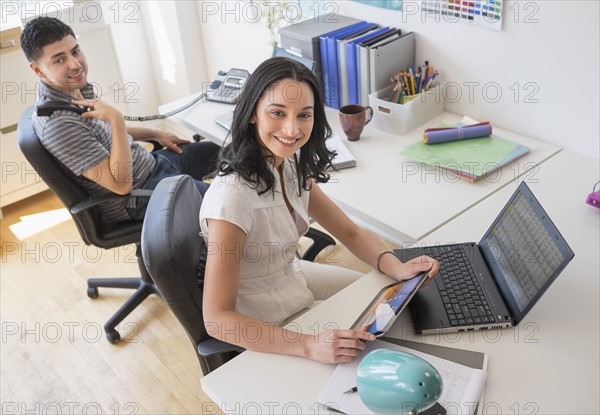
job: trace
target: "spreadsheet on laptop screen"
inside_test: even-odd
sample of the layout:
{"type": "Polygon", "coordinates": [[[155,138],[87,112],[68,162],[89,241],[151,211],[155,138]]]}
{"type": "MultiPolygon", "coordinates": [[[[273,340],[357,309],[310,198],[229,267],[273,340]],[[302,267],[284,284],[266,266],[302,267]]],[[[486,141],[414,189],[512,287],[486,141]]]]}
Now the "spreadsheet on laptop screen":
{"type": "Polygon", "coordinates": [[[530,302],[552,276],[565,258],[563,254],[527,199],[523,194],[519,194],[507,208],[486,237],[486,244],[489,249],[488,261],[494,261],[504,276],[508,287],[520,311],[524,310],[530,302]]]}

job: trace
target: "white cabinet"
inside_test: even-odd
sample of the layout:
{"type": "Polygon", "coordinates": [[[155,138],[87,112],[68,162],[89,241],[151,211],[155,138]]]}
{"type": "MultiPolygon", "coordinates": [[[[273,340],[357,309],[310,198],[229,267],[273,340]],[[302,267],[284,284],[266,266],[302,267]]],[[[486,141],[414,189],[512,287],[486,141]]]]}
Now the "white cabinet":
{"type": "MultiPolygon", "coordinates": [[[[16,139],[16,127],[21,114],[26,107],[35,104],[35,93],[37,78],[28,67],[28,63],[20,48],[17,47],[2,54],[0,64],[0,77],[2,88],[2,96],[0,112],[0,208],[40,192],[47,188],[28,163],[18,147],[16,139]]],[[[18,44],[18,39],[20,35],[20,30],[13,30],[10,34],[18,44]]]]}
{"type": "Polygon", "coordinates": [[[6,134],[0,133],[0,150],[1,168],[0,195],[1,207],[8,205],[43,191],[48,188],[35,172],[31,166],[26,160],[17,145],[16,130],[6,134]]]}

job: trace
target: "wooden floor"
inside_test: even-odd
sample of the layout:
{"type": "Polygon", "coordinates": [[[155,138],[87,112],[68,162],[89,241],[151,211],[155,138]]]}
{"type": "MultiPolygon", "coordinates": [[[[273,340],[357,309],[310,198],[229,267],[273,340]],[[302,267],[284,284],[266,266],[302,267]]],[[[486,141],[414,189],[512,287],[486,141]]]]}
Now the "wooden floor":
{"type": "MultiPolygon", "coordinates": [[[[0,349],[0,413],[96,413],[129,414],[218,413],[215,406],[200,388],[201,372],[191,344],[183,331],[162,300],[152,295],[118,327],[122,337],[120,344],[112,345],[105,339],[102,329],[103,324],[130,294],[129,290],[101,289],[98,299],[91,299],[86,296],[87,278],[138,276],[133,245],[113,250],[102,250],[84,245],[71,219],[20,241],[8,227],[19,221],[21,216],[62,208],[60,202],[48,191],[36,196],[3,208],[4,217],[0,223],[1,258],[0,301],[1,336],[0,349]]],[[[371,270],[342,248],[330,251],[327,261],[335,260],[339,265],[365,272],[371,270]]]]}

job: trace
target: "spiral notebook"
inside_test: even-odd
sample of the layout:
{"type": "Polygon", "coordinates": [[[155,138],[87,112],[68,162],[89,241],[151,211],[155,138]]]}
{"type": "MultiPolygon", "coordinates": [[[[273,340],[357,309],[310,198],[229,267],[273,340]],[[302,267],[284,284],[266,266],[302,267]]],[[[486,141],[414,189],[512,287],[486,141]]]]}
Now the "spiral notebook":
{"type": "Polygon", "coordinates": [[[337,155],[335,157],[332,162],[333,167],[340,169],[348,168],[357,166],[356,160],[352,154],[343,141],[341,137],[337,135],[333,135],[328,139],[326,140],[326,144],[329,150],[336,151],[337,155]]]}

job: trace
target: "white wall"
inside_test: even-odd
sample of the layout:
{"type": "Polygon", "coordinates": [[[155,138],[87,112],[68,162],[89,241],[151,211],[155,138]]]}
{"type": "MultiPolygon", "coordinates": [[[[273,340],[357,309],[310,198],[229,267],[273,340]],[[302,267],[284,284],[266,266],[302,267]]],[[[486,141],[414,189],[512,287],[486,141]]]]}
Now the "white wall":
{"type": "MultiPolygon", "coordinates": [[[[446,110],[478,119],[491,121],[493,125],[598,158],[600,158],[599,135],[599,73],[599,28],[600,2],[593,1],[504,1],[503,28],[499,31],[444,20],[424,19],[419,11],[419,2],[404,1],[406,14],[347,1],[327,1],[329,11],[335,9],[340,14],[401,28],[417,33],[417,63],[427,60],[442,71],[444,81],[453,82],[453,89],[447,89],[446,110]]],[[[228,2],[197,1],[208,74],[232,67],[241,67],[251,70],[270,55],[268,32],[262,23],[254,23],[246,2],[228,2]]]]}
{"type": "Polygon", "coordinates": [[[159,96],[160,105],[189,95],[200,90],[207,80],[204,50],[200,32],[196,4],[192,1],[140,1],[144,18],[146,33],[150,47],[150,55],[155,74],[158,98],[159,96]]]}
{"type": "Polygon", "coordinates": [[[220,70],[228,70],[236,67],[253,71],[262,61],[271,56],[272,48],[269,43],[269,32],[263,24],[258,22],[253,6],[248,1],[221,1],[199,0],[197,4],[197,8],[205,53],[208,73],[211,78],[220,70]]]}
{"type": "Polygon", "coordinates": [[[154,72],[143,22],[144,17],[141,10],[140,2],[134,1],[99,2],[104,21],[110,28],[112,40],[117,57],[117,62],[106,62],[111,57],[102,50],[86,50],[87,59],[91,56],[99,62],[90,68],[90,81],[94,81],[94,72],[97,77],[116,63],[121,75],[120,79],[115,79],[114,83],[118,84],[119,92],[115,94],[115,98],[127,111],[127,115],[148,115],[156,113],[158,106],[158,97],[154,72]]]}

